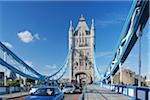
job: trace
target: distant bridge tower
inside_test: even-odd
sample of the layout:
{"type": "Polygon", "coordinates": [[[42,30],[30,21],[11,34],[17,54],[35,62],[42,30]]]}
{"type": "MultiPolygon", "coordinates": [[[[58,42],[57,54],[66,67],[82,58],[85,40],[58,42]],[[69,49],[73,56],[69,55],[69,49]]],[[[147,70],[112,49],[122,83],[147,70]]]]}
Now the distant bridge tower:
{"type": "Polygon", "coordinates": [[[75,81],[79,83],[89,83],[93,81],[94,77],[94,58],[95,40],[95,34],[94,21],[92,18],[92,22],[91,29],[89,29],[87,24],[86,23],[85,19],[82,14],[81,17],[75,30],[74,30],[72,25],[72,21],[70,21],[69,36],[69,47],[70,51],[72,48],[72,51],[70,55],[70,63],[69,61],[70,69],[70,81],[75,81]]]}

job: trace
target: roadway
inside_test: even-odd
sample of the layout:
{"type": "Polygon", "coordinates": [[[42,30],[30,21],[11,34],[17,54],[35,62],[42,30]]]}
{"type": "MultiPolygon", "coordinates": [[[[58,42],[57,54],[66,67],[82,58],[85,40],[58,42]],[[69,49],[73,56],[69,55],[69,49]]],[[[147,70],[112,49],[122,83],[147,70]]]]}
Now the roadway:
{"type": "Polygon", "coordinates": [[[123,96],[125,95],[115,93],[105,88],[103,88],[99,86],[95,85],[87,85],[87,88],[86,86],[85,91],[84,100],[132,100],[134,99],[127,96],[123,96]]]}
{"type": "MultiPolygon", "coordinates": [[[[79,98],[80,94],[78,93],[74,94],[65,94],[64,100],[79,100],[79,98]]],[[[10,99],[8,100],[25,100],[25,96],[23,96],[19,97],[10,99]]]]}

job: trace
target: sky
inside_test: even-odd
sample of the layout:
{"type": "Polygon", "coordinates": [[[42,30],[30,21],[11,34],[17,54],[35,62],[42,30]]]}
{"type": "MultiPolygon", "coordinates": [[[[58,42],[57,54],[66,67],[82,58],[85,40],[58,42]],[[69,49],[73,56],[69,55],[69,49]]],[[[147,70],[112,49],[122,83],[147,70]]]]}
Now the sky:
{"type": "MultiPolygon", "coordinates": [[[[120,34],[133,1],[93,1],[95,2],[90,1],[84,2],[86,1],[71,1],[73,2],[65,1],[56,1],[58,2],[50,1],[24,1],[20,2],[16,1],[9,1],[5,2],[0,1],[0,41],[4,43],[8,48],[24,61],[34,68],[36,70],[42,74],[47,75],[55,72],[63,63],[67,55],[68,49],[68,37],[69,23],[71,19],[75,29],[80,17],[82,13],[90,29],[91,25],[92,17],[95,21],[96,37],[96,63],[98,67],[102,73],[105,71],[112,59],[115,52],[116,45],[119,39],[121,34],[120,34]]],[[[144,30],[144,33],[142,37],[142,74],[148,76],[148,71],[150,72],[149,64],[148,63],[148,59],[150,55],[148,46],[148,42],[150,39],[148,34],[150,34],[148,24],[144,30]]],[[[130,55],[125,62],[125,64],[123,64],[124,68],[129,68],[138,73],[138,41],[132,50],[130,55]]]]}

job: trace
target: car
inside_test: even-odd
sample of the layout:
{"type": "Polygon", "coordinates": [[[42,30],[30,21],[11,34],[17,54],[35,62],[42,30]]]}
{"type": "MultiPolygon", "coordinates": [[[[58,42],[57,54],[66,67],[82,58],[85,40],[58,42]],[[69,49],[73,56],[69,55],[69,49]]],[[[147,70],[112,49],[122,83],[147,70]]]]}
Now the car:
{"type": "Polygon", "coordinates": [[[38,88],[43,87],[43,85],[37,85],[33,86],[29,91],[29,94],[31,94],[35,92],[38,88]]]}
{"type": "Polygon", "coordinates": [[[29,94],[31,94],[35,92],[39,87],[38,86],[34,86],[29,90],[29,94]]]}
{"type": "Polygon", "coordinates": [[[64,94],[59,87],[55,86],[46,86],[44,87],[38,88],[36,91],[29,96],[27,96],[26,95],[25,100],[64,100],[64,94]]]}
{"type": "Polygon", "coordinates": [[[64,86],[63,90],[61,90],[65,93],[74,93],[75,91],[75,86],[72,84],[64,86]]]}

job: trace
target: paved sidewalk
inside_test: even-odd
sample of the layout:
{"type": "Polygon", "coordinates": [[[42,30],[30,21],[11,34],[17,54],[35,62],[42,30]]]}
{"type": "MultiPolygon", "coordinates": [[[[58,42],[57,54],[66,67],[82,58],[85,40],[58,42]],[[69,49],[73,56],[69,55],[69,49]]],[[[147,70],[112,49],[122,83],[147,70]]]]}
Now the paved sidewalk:
{"type": "Polygon", "coordinates": [[[16,92],[18,93],[14,93],[8,94],[0,95],[0,100],[5,100],[19,97],[28,95],[30,93],[28,92],[16,92]]]}
{"type": "Polygon", "coordinates": [[[88,85],[86,88],[84,98],[84,100],[131,100],[133,99],[127,96],[125,96],[121,94],[117,94],[111,91],[106,89],[99,86],[93,85],[88,85]]]}

